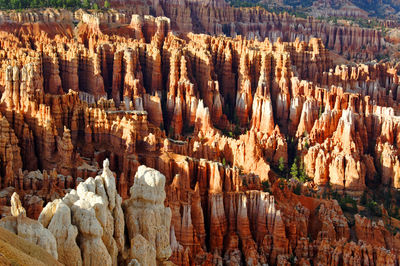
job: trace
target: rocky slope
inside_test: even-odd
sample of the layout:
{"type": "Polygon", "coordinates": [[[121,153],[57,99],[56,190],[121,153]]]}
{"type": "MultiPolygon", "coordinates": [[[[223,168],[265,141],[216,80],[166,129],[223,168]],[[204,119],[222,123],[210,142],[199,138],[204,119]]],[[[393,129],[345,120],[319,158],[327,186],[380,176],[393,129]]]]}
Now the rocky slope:
{"type": "Polygon", "coordinates": [[[1,265],[41,265],[61,265],[60,263],[44,250],[36,245],[32,244],[31,242],[20,237],[12,233],[5,229],[0,228],[0,254],[1,252],[0,261],[1,265]]]}
{"type": "Polygon", "coordinates": [[[344,17],[361,18],[374,17],[397,20],[399,17],[398,13],[400,9],[400,2],[396,0],[383,1],[371,0],[364,1],[360,0],[313,0],[309,1],[281,0],[237,0],[239,1],[231,0],[231,3],[236,6],[264,6],[268,8],[286,10],[297,12],[301,12],[312,16],[331,17],[344,17]]]}
{"type": "MultiPolygon", "coordinates": [[[[227,265],[297,264],[392,265],[399,262],[400,236],[396,231],[400,222],[396,218],[396,190],[400,187],[399,154],[400,136],[398,67],[390,64],[365,64],[337,65],[321,39],[261,41],[190,33],[174,33],[174,18],[132,15],[129,24],[121,18],[81,13],[76,27],[58,20],[37,22],[18,20],[1,24],[0,58],[2,62],[0,76],[0,200],[1,210],[4,226],[20,236],[18,227],[31,226],[43,233],[20,235],[36,243],[43,243],[44,234],[55,241],[46,241],[48,251],[62,263],[69,265],[128,264],[227,265]],[[21,203],[13,195],[14,191],[20,195],[21,203]],[[386,201],[379,191],[390,195],[386,201]]],[[[210,2],[210,9],[229,11],[222,2],[210,2]]]]}
{"type": "MultiPolygon", "coordinates": [[[[334,23],[318,20],[316,15],[305,18],[300,18],[284,13],[271,13],[263,8],[236,8],[231,6],[223,0],[201,1],[178,1],[156,0],[148,3],[139,1],[129,2],[122,6],[117,2],[111,5],[116,8],[105,12],[92,11],[91,16],[82,10],[74,12],[64,10],[60,11],[49,9],[44,11],[0,12],[0,21],[4,21],[3,26],[6,31],[29,33],[41,28],[53,37],[58,32],[71,38],[73,22],[84,21],[90,24],[103,23],[141,24],[142,20],[134,19],[136,14],[168,17],[171,22],[171,30],[180,33],[203,33],[213,35],[224,35],[232,37],[239,35],[252,40],[257,39],[261,41],[267,38],[274,42],[280,39],[287,42],[293,42],[297,39],[307,42],[314,37],[320,38],[328,49],[349,59],[355,59],[359,61],[363,61],[375,59],[379,55],[388,53],[391,46],[395,42],[393,37],[385,37],[383,33],[379,28],[375,29],[334,23]],[[47,24],[39,23],[35,30],[31,25],[17,24],[25,22],[40,22],[41,20],[47,24]]],[[[399,25],[395,23],[393,26],[387,25],[394,29],[399,25]]],[[[108,34],[111,29],[104,29],[108,34]]]]}

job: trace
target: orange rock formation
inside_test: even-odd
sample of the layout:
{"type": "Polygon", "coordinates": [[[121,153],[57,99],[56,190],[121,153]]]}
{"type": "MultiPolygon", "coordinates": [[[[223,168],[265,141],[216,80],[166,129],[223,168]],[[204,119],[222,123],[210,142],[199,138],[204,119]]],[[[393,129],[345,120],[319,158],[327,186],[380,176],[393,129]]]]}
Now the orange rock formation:
{"type": "MultiPolygon", "coordinates": [[[[108,13],[90,14],[81,10],[73,15],[81,23],[72,31],[72,14],[44,13],[43,17],[6,15],[14,22],[1,24],[0,58],[2,62],[0,76],[0,205],[7,205],[14,191],[18,192],[30,218],[52,211],[45,204],[66,196],[63,201],[74,195],[70,190],[78,187],[81,207],[72,207],[76,225],[82,234],[87,233],[75,215],[86,208],[84,201],[103,160],[109,157],[109,168],[116,173],[115,184],[126,212],[138,212],[130,209],[138,200],[142,212],[152,208],[159,209],[171,216],[171,223],[158,218],[156,225],[169,230],[170,247],[154,248],[155,238],[145,227],[129,228],[129,254],[125,254],[124,244],[107,229],[104,233],[96,232],[95,238],[110,263],[126,263],[128,258],[137,258],[147,247],[161,262],[169,260],[178,265],[233,265],[288,264],[294,260],[299,265],[321,264],[378,265],[399,263],[400,247],[399,234],[394,235],[384,225],[394,226],[397,220],[383,213],[381,219],[370,219],[357,215],[351,217],[336,200],[320,196],[329,189],[357,199],[372,185],[400,189],[400,119],[398,67],[388,64],[334,65],[332,56],[325,47],[344,53],[354,53],[361,45],[367,45],[365,58],[381,47],[381,37],[377,31],[329,26],[311,20],[299,20],[287,15],[274,15],[258,9],[232,9],[222,1],[154,1],[154,13],[172,18],[132,15],[108,13]],[[160,196],[156,207],[129,191],[135,181],[135,175],[140,164],[157,169],[165,176],[165,198],[160,196]],[[303,184],[297,179],[284,180],[280,178],[296,156],[300,167],[312,181],[303,184]],[[241,36],[231,38],[189,33],[178,36],[172,30],[218,33],[226,31],[231,35],[257,36],[259,40],[249,40],[241,36]],[[313,35],[323,35],[323,40],[309,37],[313,35]],[[176,5],[180,11],[171,16],[176,5]]],[[[105,200],[102,208],[116,219],[120,218],[109,201],[105,200]]],[[[84,261],[95,255],[84,244],[84,261]]],[[[91,218],[106,228],[103,220],[91,212],[91,218]]],[[[84,234],[84,241],[92,241],[84,234]]]]}

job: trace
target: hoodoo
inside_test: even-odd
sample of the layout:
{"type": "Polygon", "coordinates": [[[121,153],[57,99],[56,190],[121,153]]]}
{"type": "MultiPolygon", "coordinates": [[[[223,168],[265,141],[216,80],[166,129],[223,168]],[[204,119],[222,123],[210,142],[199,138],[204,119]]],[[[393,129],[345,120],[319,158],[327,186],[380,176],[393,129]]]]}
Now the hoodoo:
{"type": "Polygon", "coordinates": [[[0,15],[0,265],[17,265],[117,265],[398,265],[400,261],[400,85],[396,28],[400,5],[394,1],[384,1],[386,12],[379,1],[307,1],[296,6],[290,1],[158,0],[72,1],[62,1],[68,9],[36,8],[26,9],[22,0],[18,12],[12,0],[0,15]],[[298,16],[266,11],[271,3],[298,16]],[[387,14],[385,21],[376,17],[387,14]]]}

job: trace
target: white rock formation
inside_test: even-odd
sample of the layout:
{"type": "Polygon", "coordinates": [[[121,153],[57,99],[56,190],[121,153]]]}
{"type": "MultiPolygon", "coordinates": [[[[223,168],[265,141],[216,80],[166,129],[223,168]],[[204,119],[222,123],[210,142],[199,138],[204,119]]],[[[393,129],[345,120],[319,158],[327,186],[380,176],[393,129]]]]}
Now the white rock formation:
{"type": "Polygon", "coordinates": [[[124,220],[121,205],[122,198],[117,194],[116,188],[115,178],[109,167],[109,163],[106,159],[103,164],[104,169],[102,175],[95,178],[89,178],[84,182],[80,183],[77,188],[69,193],[61,200],[56,200],[46,205],[39,217],[39,221],[45,226],[50,229],[57,239],[57,248],[62,256],[59,261],[67,265],[117,265],[117,261],[118,253],[122,251],[125,242],[124,237],[124,220]],[[79,248],[76,239],[78,237],[79,248]]]}
{"type": "Polygon", "coordinates": [[[12,194],[11,201],[11,212],[12,216],[22,216],[26,217],[26,211],[24,207],[22,205],[20,201],[19,195],[15,192],[12,194]]]}
{"type": "Polygon", "coordinates": [[[123,205],[130,242],[129,260],[136,259],[142,265],[156,265],[161,262],[168,260],[172,253],[170,245],[169,237],[171,218],[171,209],[164,206],[164,201],[166,196],[164,188],[165,184],[165,176],[156,170],[144,166],[140,166],[135,176],[134,184],[130,190],[131,198],[125,201],[123,205]]]}
{"type": "Polygon", "coordinates": [[[62,199],[58,199],[46,205],[39,217],[39,225],[55,237],[54,244],[60,262],[66,265],[116,265],[120,263],[135,265],[156,265],[160,263],[166,263],[172,253],[169,238],[171,218],[171,210],[164,206],[165,195],[165,177],[157,171],[144,166],[140,166],[135,177],[135,183],[130,189],[131,197],[123,203],[125,216],[121,206],[122,199],[117,192],[114,174],[109,170],[109,163],[106,159],[103,164],[103,173],[95,178],[89,178],[79,184],[76,190],[72,190],[62,199]],[[125,220],[129,234],[130,246],[127,250],[125,246],[125,220]]]}
{"type": "Polygon", "coordinates": [[[39,216],[39,220],[43,226],[47,227],[50,231],[55,237],[57,242],[58,260],[66,265],[82,265],[81,252],[76,242],[76,238],[78,233],[78,230],[76,226],[72,225],[71,216],[71,210],[62,200],[58,199],[54,201],[49,203],[48,203],[39,216]]]}
{"type": "Polygon", "coordinates": [[[35,220],[26,217],[26,212],[21,203],[18,194],[14,193],[11,199],[11,211],[13,216],[6,217],[0,220],[0,226],[25,239],[41,247],[54,257],[56,259],[58,259],[57,245],[56,240],[52,234],[49,230],[43,227],[41,223],[35,220]]]}

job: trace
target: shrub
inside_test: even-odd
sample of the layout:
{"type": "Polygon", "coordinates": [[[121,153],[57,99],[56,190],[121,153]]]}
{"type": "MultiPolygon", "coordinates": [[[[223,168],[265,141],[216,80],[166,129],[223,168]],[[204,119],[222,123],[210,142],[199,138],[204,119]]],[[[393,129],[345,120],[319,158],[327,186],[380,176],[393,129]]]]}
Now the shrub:
{"type": "Polygon", "coordinates": [[[83,8],[90,8],[90,1],[88,0],[83,0],[83,8]]]}
{"type": "Polygon", "coordinates": [[[291,177],[297,179],[298,179],[298,173],[297,160],[295,159],[294,163],[292,165],[290,172],[291,177]]]}
{"type": "Polygon", "coordinates": [[[39,8],[43,7],[66,8],[75,8],[86,7],[85,4],[87,4],[89,0],[84,0],[83,2],[80,0],[26,0],[0,0],[0,9],[15,9],[19,10],[27,8],[39,8]]]}
{"type": "Polygon", "coordinates": [[[279,161],[278,162],[278,170],[279,170],[281,174],[283,174],[285,170],[285,166],[283,157],[280,157],[279,161]]]}
{"type": "Polygon", "coordinates": [[[357,213],[358,209],[357,208],[357,203],[354,199],[347,195],[344,197],[339,198],[339,204],[344,212],[349,212],[353,214],[357,213]],[[352,206],[347,206],[350,204],[352,206]]]}
{"type": "Polygon", "coordinates": [[[304,164],[302,161],[300,164],[299,171],[298,180],[303,183],[304,183],[310,180],[310,179],[307,175],[304,169],[304,164]]]}
{"type": "Polygon", "coordinates": [[[306,139],[304,146],[308,151],[309,148],[309,144],[307,140],[306,139]]]}
{"type": "Polygon", "coordinates": [[[318,118],[320,118],[324,111],[324,108],[322,104],[321,104],[319,108],[318,118]]]}
{"type": "Polygon", "coordinates": [[[376,201],[371,200],[371,201],[368,202],[366,206],[368,214],[368,216],[373,216],[380,217],[382,216],[382,212],[380,207],[376,201]]]}

